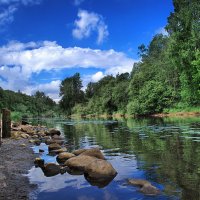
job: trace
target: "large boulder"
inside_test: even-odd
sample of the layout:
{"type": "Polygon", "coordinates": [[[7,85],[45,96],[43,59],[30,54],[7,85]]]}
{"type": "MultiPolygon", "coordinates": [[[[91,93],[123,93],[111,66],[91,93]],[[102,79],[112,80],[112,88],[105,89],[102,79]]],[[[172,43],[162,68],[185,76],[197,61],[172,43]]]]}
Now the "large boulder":
{"type": "Polygon", "coordinates": [[[55,143],[51,144],[48,146],[48,148],[49,152],[55,150],[61,149],[62,148],[59,144],[55,143]]]}
{"type": "Polygon", "coordinates": [[[149,181],[138,179],[130,179],[129,178],[128,183],[132,185],[141,187],[140,190],[140,191],[146,195],[156,195],[160,194],[161,191],[150,183],[149,181]]]}
{"type": "Polygon", "coordinates": [[[56,159],[58,163],[66,163],[64,162],[71,158],[74,157],[75,157],[75,155],[71,153],[65,152],[61,152],[63,153],[59,153],[59,154],[56,158],[56,159]]]}
{"type": "Polygon", "coordinates": [[[81,154],[82,153],[88,149],[77,149],[79,150],[74,150],[72,153],[77,156],[81,154]]]}
{"type": "Polygon", "coordinates": [[[100,159],[105,160],[105,158],[101,151],[97,148],[91,148],[93,149],[88,149],[81,153],[80,156],[85,155],[94,157],[100,159]]]}
{"type": "Polygon", "coordinates": [[[94,157],[83,155],[81,156],[79,156],[73,157],[67,160],[64,164],[64,165],[69,167],[69,168],[73,170],[77,170],[80,171],[85,172],[85,170],[86,166],[87,166],[92,162],[96,160],[96,158],[94,157]]]}
{"type": "Polygon", "coordinates": [[[60,174],[61,170],[61,167],[60,166],[55,164],[56,163],[48,163],[43,166],[45,167],[42,167],[42,171],[43,171],[45,176],[49,177],[54,176],[58,174],[60,174]]]}
{"type": "Polygon", "coordinates": [[[110,177],[115,177],[117,173],[116,171],[111,164],[107,161],[99,159],[96,159],[94,160],[85,167],[85,172],[90,179],[106,179],[110,177]]]}

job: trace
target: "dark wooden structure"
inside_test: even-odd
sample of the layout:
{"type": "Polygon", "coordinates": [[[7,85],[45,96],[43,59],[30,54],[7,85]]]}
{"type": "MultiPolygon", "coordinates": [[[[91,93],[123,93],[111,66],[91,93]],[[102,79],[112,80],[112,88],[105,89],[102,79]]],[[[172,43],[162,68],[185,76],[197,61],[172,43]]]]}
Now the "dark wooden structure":
{"type": "Polygon", "coordinates": [[[6,109],[2,109],[2,138],[7,138],[11,137],[11,114],[10,110],[6,109]]]}

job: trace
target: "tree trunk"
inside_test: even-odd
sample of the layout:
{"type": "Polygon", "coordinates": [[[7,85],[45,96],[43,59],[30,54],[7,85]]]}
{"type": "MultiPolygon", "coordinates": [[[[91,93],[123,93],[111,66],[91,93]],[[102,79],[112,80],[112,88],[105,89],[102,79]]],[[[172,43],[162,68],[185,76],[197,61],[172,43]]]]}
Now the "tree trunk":
{"type": "Polygon", "coordinates": [[[2,109],[2,138],[6,138],[11,137],[11,112],[7,109],[2,109]]]}

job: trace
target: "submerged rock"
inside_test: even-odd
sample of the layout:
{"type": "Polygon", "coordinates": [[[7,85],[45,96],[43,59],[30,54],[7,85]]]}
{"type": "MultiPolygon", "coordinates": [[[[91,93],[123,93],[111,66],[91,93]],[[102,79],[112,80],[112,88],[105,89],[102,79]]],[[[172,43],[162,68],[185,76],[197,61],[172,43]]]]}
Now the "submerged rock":
{"type": "Polygon", "coordinates": [[[157,195],[161,193],[161,191],[150,183],[149,181],[138,179],[130,179],[129,178],[128,183],[132,185],[141,187],[140,192],[144,193],[146,195],[157,195]]]}

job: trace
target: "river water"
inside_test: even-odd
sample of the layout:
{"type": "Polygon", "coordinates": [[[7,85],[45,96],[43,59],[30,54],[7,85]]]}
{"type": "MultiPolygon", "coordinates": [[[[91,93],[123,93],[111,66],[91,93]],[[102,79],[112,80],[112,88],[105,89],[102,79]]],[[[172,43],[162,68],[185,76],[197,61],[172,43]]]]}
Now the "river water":
{"type": "MultiPolygon", "coordinates": [[[[40,168],[32,167],[29,174],[30,182],[39,186],[34,195],[35,199],[42,200],[114,200],[147,200],[156,199],[166,200],[171,199],[196,200],[200,200],[200,118],[176,118],[156,119],[152,118],[150,119],[93,119],[87,120],[82,119],[60,120],[46,120],[39,122],[45,125],[59,129],[65,137],[69,152],[75,149],[84,148],[100,147],[106,158],[113,166],[118,173],[112,182],[104,188],[100,188],[93,186],[82,176],[66,174],[52,177],[45,177],[40,168]],[[145,179],[149,181],[163,192],[157,196],[147,196],[141,193],[138,187],[131,186],[126,183],[129,178],[145,179]]],[[[48,156],[48,148],[44,143],[39,146],[32,147],[37,154],[41,148],[46,151],[38,156],[45,158],[45,162],[56,162],[56,156],[48,156]]]]}

